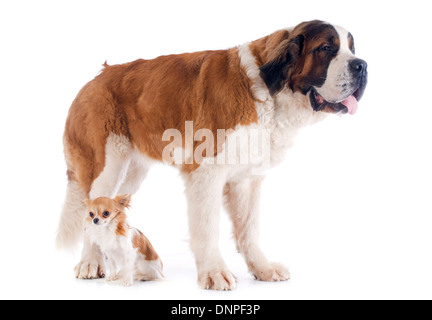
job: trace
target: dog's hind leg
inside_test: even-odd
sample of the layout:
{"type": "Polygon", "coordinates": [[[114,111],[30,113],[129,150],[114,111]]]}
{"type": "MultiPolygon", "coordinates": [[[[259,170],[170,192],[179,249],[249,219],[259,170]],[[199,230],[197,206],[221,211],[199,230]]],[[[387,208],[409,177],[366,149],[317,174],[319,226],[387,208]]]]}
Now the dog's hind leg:
{"type": "MultiPolygon", "coordinates": [[[[105,150],[105,165],[102,171],[97,178],[93,181],[89,195],[91,199],[104,196],[114,198],[123,182],[126,176],[130,161],[130,157],[132,150],[131,142],[125,137],[111,134],[107,138],[105,150]]],[[[105,258],[99,247],[91,242],[89,237],[84,230],[84,244],[81,261],[75,268],[76,277],[82,279],[105,277],[105,258]]]]}
{"type": "Polygon", "coordinates": [[[129,194],[133,195],[137,192],[143,181],[146,177],[151,165],[151,160],[141,154],[135,149],[132,154],[130,163],[124,180],[119,189],[118,194],[129,194]]]}
{"type": "Polygon", "coordinates": [[[132,146],[128,138],[116,135],[111,133],[108,137],[105,149],[105,165],[103,170],[97,178],[93,181],[90,192],[90,199],[94,199],[98,197],[105,197],[114,198],[117,194],[126,177],[131,160],[132,146]]]}

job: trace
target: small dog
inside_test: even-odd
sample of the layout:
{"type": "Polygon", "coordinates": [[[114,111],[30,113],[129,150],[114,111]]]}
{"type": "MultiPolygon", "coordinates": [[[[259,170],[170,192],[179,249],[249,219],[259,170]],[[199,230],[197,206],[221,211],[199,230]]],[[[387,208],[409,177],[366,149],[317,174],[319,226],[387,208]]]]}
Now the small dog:
{"type": "Polygon", "coordinates": [[[97,244],[108,259],[110,268],[110,274],[106,281],[122,280],[125,286],[131,286],[134,280],[140,281],[151,280],[163,277],[162,271],[163,267],[161,260],[148,239],[137,229],[128,225],[125,209],[130,206],[131,195],[119,195],[114,199],[103,197],[85,201],[87,207],[88,213],[85,226],[85,231],[93,243],[97,244]]]}

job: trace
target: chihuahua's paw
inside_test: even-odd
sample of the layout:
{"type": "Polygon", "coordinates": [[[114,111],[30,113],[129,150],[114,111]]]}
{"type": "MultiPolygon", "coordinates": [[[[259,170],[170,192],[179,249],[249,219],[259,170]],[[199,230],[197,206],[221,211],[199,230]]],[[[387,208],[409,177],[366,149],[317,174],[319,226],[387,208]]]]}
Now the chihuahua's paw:
{"type": "Polygon", "coordinates": [[[74,268],[76,278],[81,279],[92,279],[105,278],[106,271],[105,270],[105,266],[101,263],[99,263],[97,259],[93,260],[83,260],[74,268]]]}
{"type": "Polygon", "coordinates": [[[111,275],[107,278],[105,279],[108,281],[117,281],[119,278],[117,274],[113,274],[111,275]]]}
{"type": "Polygon", "coordinates": [[[225,269],[226,270],[217,270],[200,274],[198,280],[199,287],[202,289],[215,290],[234,290],[237,285],[237,279],[230,271],[225,269]]]}
{"type": "Polygon", "coordinates": [[[253,274],[257,280],[272,282],[279,281],[285,281],[290,279],[290,273],[288,269],[283,265],[279,263],[270,263],[265,267],[260,269],[256,268],[255,268],[251,270],[253,274]]]}
{"type": "Polygon", "coordinates": [[[128,279],[123,279],[122,282],[124,286],[129,287],[133,285],[133,279],[131,278],[126,278],[128,279]]]}

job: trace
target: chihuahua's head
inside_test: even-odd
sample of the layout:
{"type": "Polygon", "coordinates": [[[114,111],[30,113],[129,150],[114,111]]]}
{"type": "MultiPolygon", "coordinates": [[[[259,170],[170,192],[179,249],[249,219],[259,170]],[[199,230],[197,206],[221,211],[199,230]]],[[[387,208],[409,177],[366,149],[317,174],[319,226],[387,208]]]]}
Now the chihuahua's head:
{"type": "Polygon", "coordinates": [[[112,199],[105,197],[101,197],[91,200],[87,200],[85,201],[87,208],[88,215],[87,216],[87,221],[99,226],[108,225],[114,220],[118,222],[124,222],[126,219],[125,208],[129,207],[131,199],[131,195],[128,194],[124,195],[119,195],[112,199]]]}

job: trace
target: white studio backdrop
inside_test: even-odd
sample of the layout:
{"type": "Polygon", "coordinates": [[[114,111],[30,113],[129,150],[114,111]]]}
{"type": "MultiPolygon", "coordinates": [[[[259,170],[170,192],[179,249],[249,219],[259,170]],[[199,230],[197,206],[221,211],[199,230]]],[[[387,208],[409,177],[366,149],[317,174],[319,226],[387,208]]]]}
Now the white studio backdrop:
{"type": "Polygon", "coordinates": [[[301,1],[42,1],[3,1],[0,5],[0,135],[2,150],[0,160],[1,213],[0,228],[1,264],[0,299],[79,299],[283,299],[430,299],[432,282],[432,211],[431,207],[432,155],[432,103],[428,95],[431,91],[430,34],[432,26],[429,16],[430,9],[427,1],[301,1]],[[284,162],[270,173],[264,184],[261,209],[261,243],[269,258],[286,264],[292,272],[292,281],[280,283],[263,283],[252,280],[241,258],[236,252],[227,215],[222,212],[220,245],[228,266],[239,278],[238,289],[233,292],[210,292],[197,289],[194,260],[187,244],[188,235],[183,184],[176,170],[162,165],[154,167],[138,193],[134,196],[130,217],[134,225],[143,231],[152,242],[164,262],[166,279],[156,282],[140,283],[131,288],[107,284],[103,280],[83,281],[74,279],[73,268],[80,258],[80,251],[71,254],[55,251],[55,233],[66,188],[66,171],[62,150],[62,133],[69,106],[81,87],[98,73],[106,59],[109,64],[125,63],[140,58],[148,59],[167,54],[229,48],[261,37],[280,29],[313,19],[325,20],[345,27],[355,36],[357,55],[369,63],[369,83],[356,116],[332,117],[301,132],[284,162]]]}

